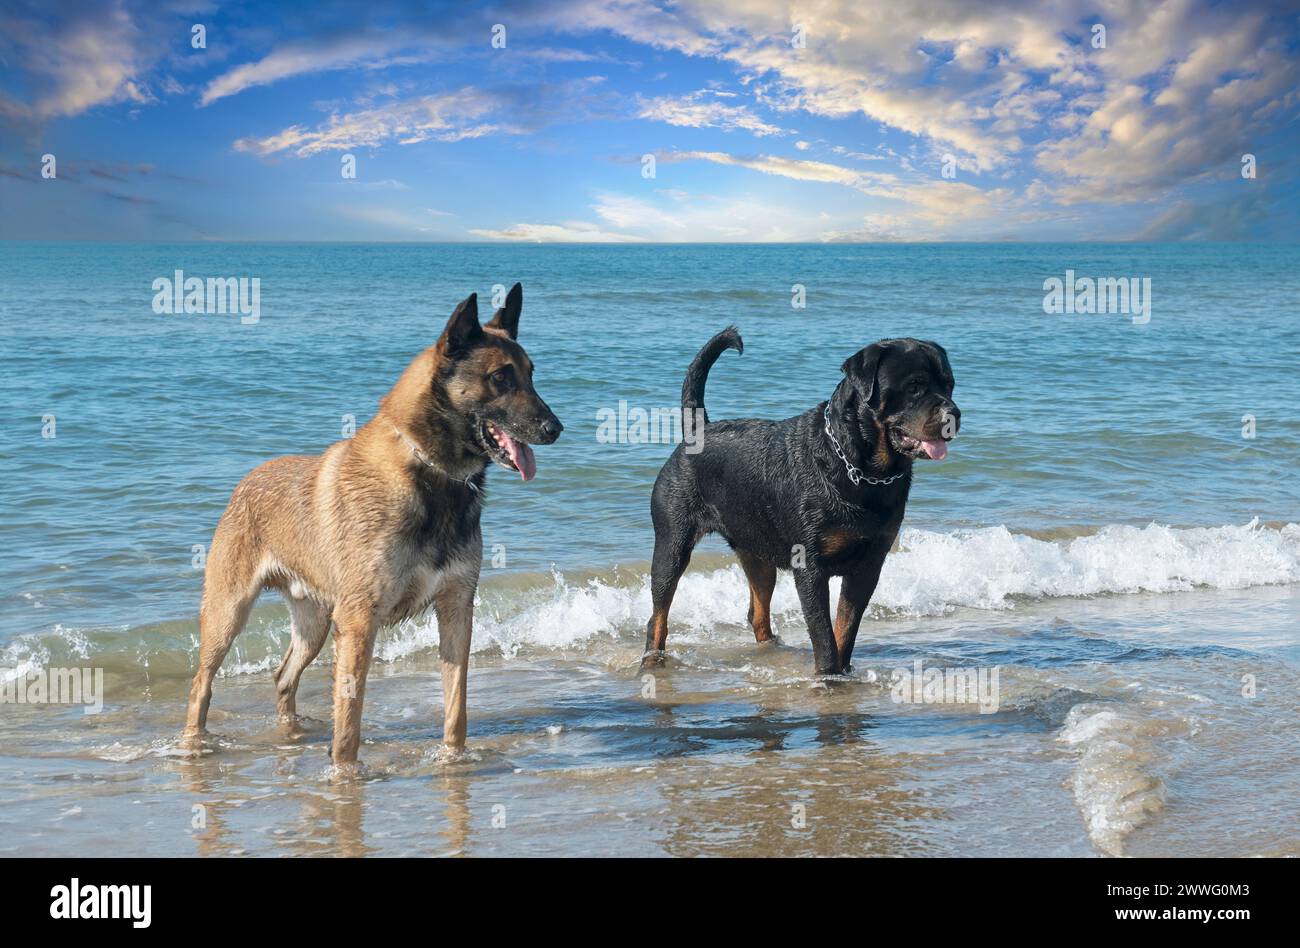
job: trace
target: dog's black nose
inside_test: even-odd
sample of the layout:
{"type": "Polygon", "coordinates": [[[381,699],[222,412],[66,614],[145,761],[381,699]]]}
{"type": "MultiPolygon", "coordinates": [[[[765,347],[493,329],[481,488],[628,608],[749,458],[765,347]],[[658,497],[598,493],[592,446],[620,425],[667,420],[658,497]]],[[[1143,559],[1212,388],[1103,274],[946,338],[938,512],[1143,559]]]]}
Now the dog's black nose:
{"type": "Polygon", "coordinates": [[[541,424],[541,433],[548,443],[555,441],[563,430],[563,425],[558,419],[553,416],[545,421],[541,424]]]}
{"type": "Polygon", "coordinates": [[[950,427],[954,435],[960,429],[961,411],[955,404],[947,400],[941,409],[941,424],[945,427],[950,427]]]}

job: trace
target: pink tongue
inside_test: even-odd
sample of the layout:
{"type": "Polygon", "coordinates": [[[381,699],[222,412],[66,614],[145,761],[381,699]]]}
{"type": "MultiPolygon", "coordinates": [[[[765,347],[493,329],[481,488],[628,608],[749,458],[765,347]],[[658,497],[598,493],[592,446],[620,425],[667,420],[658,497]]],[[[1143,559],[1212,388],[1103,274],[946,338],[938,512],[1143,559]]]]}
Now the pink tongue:
{"type": "Polygon", "coordinates": [[[932,441],[922,441],[921,445],[929,458],[936,460],[941,460],[945,458],[947,454],[947,445],[945,441],[941,440],[934,440],[932,441]]]}
{"type": "Polygon", "coordinates": [[[522,480],[526,482],[531,480],[536,474],[536,464],[534,452],[528,444],[517,441],[503,432],[506,448],[512,461],[519,470],[522,480]]]}

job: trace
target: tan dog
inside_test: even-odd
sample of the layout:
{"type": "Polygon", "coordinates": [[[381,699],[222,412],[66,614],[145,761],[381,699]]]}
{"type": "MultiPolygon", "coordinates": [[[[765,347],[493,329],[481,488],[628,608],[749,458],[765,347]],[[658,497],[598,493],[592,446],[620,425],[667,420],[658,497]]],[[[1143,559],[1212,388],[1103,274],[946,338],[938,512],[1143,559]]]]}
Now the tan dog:
{"type": "Polygon", "coordinates": [[[436,344],[416,357],[381,403],[377,415],[350,439],[333,444],[323,455],[282,457],[263,464],[240,481],[216,529],[207,562],[200,616],[201,649],[188,706],[184,742],[195,747],[204,731],[214,677],[262,589],[280,589],[291,614],[291,643],[275,676],[279,714],[287,723],[295,722],[295,694],[303,671],[322,649],[332,621],[336,631],[333,756],[335,766],[356,762],[366,677],[378,628],[417,614],[433,602],[438,619],[444,698],[444,740],[451,749],[463,748],[466,736],[466,683],[474,600],[482,554],[480,518],[486,467],[493,461],[531,480],[536,462],[528,443],[553,443],[563,426],[532,387],[533,362],[515,341],[523,293],[518,283],[489,323],[479,325],[476,294],[459,303],[436,344]]]}

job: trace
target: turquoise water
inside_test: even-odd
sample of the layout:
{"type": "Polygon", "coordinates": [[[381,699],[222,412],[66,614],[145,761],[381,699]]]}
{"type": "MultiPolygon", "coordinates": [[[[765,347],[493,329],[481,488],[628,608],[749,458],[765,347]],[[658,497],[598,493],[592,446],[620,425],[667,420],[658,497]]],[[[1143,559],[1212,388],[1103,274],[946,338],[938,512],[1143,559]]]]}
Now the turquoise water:
{"type": "Polygon", "coordinates": [[[93,244],[0,242],[0,402],[0,679],[66,666],[107,669],[104,713],[86,717],[78,707],[0,707],[0,852],[85,854],[126,840],[128,853],[817,853],[1295,855],[1295,694],[1300,685],[1300,371],[1300,249],[1296,245],[532,246],[463,245],[93,244]],[[361,750],[378,779],[342,790],[328,789],[329,650],[306,672],[299,707],[311,720],[300,744],[276,732],[269,677],[288,641],[286,612],[267,595],[226,662],[209,724],[218,737],[213,756],[181,763],[173,755],[194,658],[202,571],[193,567],[239,478],[270,456],[318,452],[366,419],[412,356],[435,339],[457,300],[520,280],[526,291],[520,338],[537,364],[536,386],[567,427],[557,444],[539,448],[534,482],[492,469],[483,530],[487,552],[475,621],[468,759],[449,765],[430,757],[442,731],[434,620],[426,614],[380,634],[361,750]],[[779,647],[759,651],[745,623],[746,582],[718,540],[706,540],[679,588],[658,698],[647,700],[636,672],[648,610],[649,489],[672,444],[601,443],[603,412],[677,406],[684,367],[704,340],[731,322],[743,332],[746,354],[725,353],[710,375],[710,416],[792,416],[830,395],[845,357],[879,337],[909,335],[941,341],[951,356],[964,423],[947,461],[919,465],[899,550],[889,557],[855,654],[855,679],[829,690],[816,681],[793,585],[782,577],[772,604],[779,647]],[[913,662],[1001,670],[1001,711],[897,705],[884,681],[913,662]],[[260,317],[155,314],[153,281],[180,269],[190,276],[259,278],[260,317]],[[1044,279],[1076,276],[1150,278],[1151,317],[1044,313],[1044,279]],[[790,832],[790,803],[808,804],[817,834],[790,832]],[[190,832],[192,806],[213,808],[209,831],[190,832]],[[491,828],[496,803],[510,807],[512,832],[491,828]],[[807,308],[791,308],[793,284],[805,286],[807,308]]]}
{"type": "Polygon", "coordinates": [[[507,570],[599,568],[649,557],[648,489],[671,445],[597,443],[598,411],[619,406],[672,407],[688,360],[714,331],[734,321],[745,335],[746,353],[725,355],[709,380],[708,401],[712,417],[793,415],[830,394],[845,356],[879,337],[909,335],[941,341],[952,356],[964,429],[950,460],[923,468],[913,491],[907,524],[928,530],[1004,526],[1013,531],[1086,531],[1110,524],[1212,526],[1300,520],[1300,479],[1295,478],[1300,405],[1300,253],[1295,245],[612,246],[67,244],[5,243],[0,260],[0,322],[6,352],[0,390],[7,418],[0,462],[0,640],[39,630],[138,624],[189,615],[197,601],[201,575],[191,567],[193,544],[206,544],[233,486],[246,471],[272,455],[317,452],[340,437],[346,414],[363,423],[411,356],[434,340],[456,300],[520,279],[526,288],[521,337],[538,364],[537,387],[567,425],[561,442],[539,450],[539,478],[526,486],[495,470],[483,528],[487,545],[505,544],[507,570]],[[234,316],[156,315],[151,282],[180,268],[188,275],[260,277],[261,319],[247,326],[234,316]],[[1080,275],[1151,277],[1153,309],[1145,326],[1122,315],[1047,315],[1042,282],[1070,268],[1080,275]],[[807,308],[790,307],[794,283],[807,287],[807,308]],[[56,438],[42,439],[42,415],[57,418],[56,438]],[[1241,437],[1245,414],[1256,416],[1256,439],[1241,437]]]}

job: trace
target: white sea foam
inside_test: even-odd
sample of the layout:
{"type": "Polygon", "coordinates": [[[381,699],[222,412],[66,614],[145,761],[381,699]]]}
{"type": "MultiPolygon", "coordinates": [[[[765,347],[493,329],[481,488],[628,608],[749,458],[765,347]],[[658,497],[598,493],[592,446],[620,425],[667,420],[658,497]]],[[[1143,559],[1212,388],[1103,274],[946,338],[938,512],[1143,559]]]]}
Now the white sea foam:
{"type": "Polygon", "coordinates": [[[1076,752],[1078,759],[1068,782],[1090,838],[1101,851],[1112,856],[1122,856],[1127,835],[1163,811],[1166,789],[1159,775],[1160,741],[1174,734],[1187,732],[1194,722],[1188,717],[1171,715],[1166,707],[1137,708],[1128,706],[1087,703],[1072,708],[1057,738],[1076,752]]]}
{"type": "MultiPolygon", "coordinates": [[[[1066,540],[1041,540],[998,527],[942,533],[906,528],[900,536],[900,549],[887,558],[869,618],[937,616],[962,608],[1005,610],[1025,600],[1144,592],[1169,593],[1199,588],[1235,588],[1300,582],[1300,524],[1274,529],[1253,521],[1246,525],[1199,528],[1108,526],[1094,534],[1066,540]]],[[[485,586],[475,618],[474,651],[498,650],[510,656],[523,649],[560,650],[639,636],[651,609],[648,575],[636,572],[618,579],[575,582],[556,572],[549,587],[506,594],[485,586]]],[[[682,578],[671,610],[674,642],[703,641],[730,627],[744,636],[748,585],[738,565],[689,573],[682,578]]],[[[0,667],[22,667],[25,662],[39,665],[70,653],[93,662],[84,636],[70,629],[54,634],[21,637],[0,650],[0,667]]],[[[436,621],[431,613],[382,633],[375,654],[387,662],[437,646],[436,621]]],[[[245,633],[222,674],[257,674],[276,667],[287,638],[287,626],[263,642],[245,633]]],[[[771,604],[777,632],[802,630],[802,617],[789,573],[781,575],[771,604]]],[[[160,643],[159,649],[192,652],[192,632],[181,642],[160,643]]]]}
{"type": "MultiPolygon", "coordinates": [[[[1023,600],[1144,592],[1167,593],[1201,588],[1234,588],[1300,582],[1300,524],[1271,530],[1254,521],[1247,525],[1199,528],[1109,526],[1092,535],[1058,541],[1037,539],[997,527],[949,533],[904,529],[898,550],[887,559],[872,605],[873,617],[942,615],[960,607],[994,610],[1010,609],[1023,600]]],[[[560,649],[640,630],[651,610],[648,576],[638,575],[622,585],[595,580],[574,585],[558,574],[548,596],[494,613],[480,609],[475,620],[475,650],[497,649],[512,655],[524,647],[560,649]]],[[[743,626],[748,603],[748,584],[738,564],[708,572],[690,572],[682,578],[673,602],[671,620],[676,642],[711,634],[720,623],[743,626]]],[[[436,626],[430,617],[409,623],[379,649],[380,656],[391,659],[437,643],[436,626]]],[[[803,622],[791,575],[783,573],[773,594],[772,611],[777,624],[803,622]]]]}

